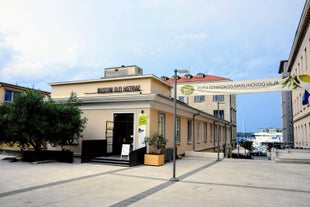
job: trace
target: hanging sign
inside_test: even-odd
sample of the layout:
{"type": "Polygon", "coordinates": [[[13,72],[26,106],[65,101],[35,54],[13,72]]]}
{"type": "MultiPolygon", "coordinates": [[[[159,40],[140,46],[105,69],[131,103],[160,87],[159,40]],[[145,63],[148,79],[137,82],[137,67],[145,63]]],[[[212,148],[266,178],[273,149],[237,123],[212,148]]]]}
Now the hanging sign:
{"type": "Polygon", "coordinates": [[[301,77],[307,76],[309,75],[302,75],[300,76],[295,76],[291,79],[290,77],[285,79],[281,78],[273,78],[252,80],[234,81],[221,81],[213,82],[197,83],[193,85],[189,84],[178,84],[177,89],[179,94],[186,96],[197,95],[210,95],[233,94],[237,94],[256,93],[267,92],[282,91],[286,91],[299,88],[310,89],[310,82],[306,82],[309,80],[301,77]]]}

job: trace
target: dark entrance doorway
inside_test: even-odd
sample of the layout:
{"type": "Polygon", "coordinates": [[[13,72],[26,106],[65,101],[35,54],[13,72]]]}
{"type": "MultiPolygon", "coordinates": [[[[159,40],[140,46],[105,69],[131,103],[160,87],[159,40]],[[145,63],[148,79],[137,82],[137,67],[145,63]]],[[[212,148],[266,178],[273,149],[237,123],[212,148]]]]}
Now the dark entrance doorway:
{"type": "Polygon", "coordinates": [[[134,114],[132,113],[115,113],[114,115],[114,119],[113,138],[113,149],[112,154],[115,155],[120,155],[121,153],[122,145],[125,144],[130,144],[131,148],[132,147],[133,139],[133,130],[134,114]]]}

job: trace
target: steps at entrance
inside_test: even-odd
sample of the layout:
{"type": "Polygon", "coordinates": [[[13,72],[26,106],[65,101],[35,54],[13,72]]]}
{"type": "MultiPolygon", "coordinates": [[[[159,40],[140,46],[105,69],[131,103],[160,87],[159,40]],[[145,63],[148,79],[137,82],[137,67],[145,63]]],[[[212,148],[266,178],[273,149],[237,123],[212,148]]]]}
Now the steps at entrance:
{"type": "Polygon", "coordinates": [[[130,166],[130,161],[128,156],[122,156],[124,157],[116,156],[110,156],[112,157],[108,156],[110,157],[95,157],[90,160],[90,162],[93,162],[106,164],[122,166],[130,166]]]}
{"type": "Polygon", "coordinates": [[[310,164],[310,159],[304,158],[285,158],[281,157],[283,158],[277,158],[276,157],[275,162],[280,163],[285,163],[300,164],[310,164]]]}
{"type": "Polygon", "coordinates": [[[310,164],[310,150],[291,149],[279,150],[281,149],[273,149],[275,150],[271,151],[271,159],[278,163],[288,163],[305,164],[310,164]]]}

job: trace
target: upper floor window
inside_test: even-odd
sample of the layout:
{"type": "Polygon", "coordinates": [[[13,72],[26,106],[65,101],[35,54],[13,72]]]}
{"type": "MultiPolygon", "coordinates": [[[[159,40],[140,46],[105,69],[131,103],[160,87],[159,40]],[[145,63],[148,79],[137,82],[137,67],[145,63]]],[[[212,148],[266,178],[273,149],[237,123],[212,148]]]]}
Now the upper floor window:
{"type": "Polygon", "coordinates": [[[194,102],[204,102],[205,100],[205,96],[194,96],[194,102]]]}
{"type": "Polygon", "coordinates": [[[224,95],[213,95],[213,102],[217,102],[224,101],[224,95]]]}
{"type": "Polygon", "coordinates": [[[184,96],[179,96],[179,101],[184,102],[185,98],[184,96]]]}
{"type": "Polygon", "coordinates": [[[4,102],[12,102],[20,92],[12,91],[8,90],[5,90],[5,93],[4,102]]]}
{"type": "Polygon", "coordinates": [[[197,78],[204,78],[205,76],[206,75],[202,73],[198,73],[197,76],[197,78]]]}
{"type": "Polygon", "coordinates": [[[192,75],[188,74],[187,74],[183,77],[186,79],[191,79],[192,77],[192,75]]]}
{"type": "Polygon", "coordinates": [[[214,116],[220,119],[224,119],[224,110],[214,110],[214,116]]]}

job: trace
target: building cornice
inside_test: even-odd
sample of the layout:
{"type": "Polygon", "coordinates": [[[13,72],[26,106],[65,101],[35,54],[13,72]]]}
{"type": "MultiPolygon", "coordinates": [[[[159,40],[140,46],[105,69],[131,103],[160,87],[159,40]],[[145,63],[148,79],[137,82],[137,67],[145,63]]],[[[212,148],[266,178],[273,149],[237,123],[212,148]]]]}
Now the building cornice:
{"type": "Polygon", "coordinates": [[[288,72],[292,72],[292,68],[296,60],[298,53],[306,35],[307,31],[309,27],[310,21],[310,4],[309,0],[307,0],[303,9],[302,15],[299,22],[292,47],[288,62],[288,72]]]}
{"type": "Polygon", "coordinates": [[[17,90],[30,90],[37,91],[43,94],[50,95],[50,92],[46,91],[44,91],[37,89],[27,87],[16,85],[11,84],[2,82],[0,82],[0,87],[5,87],[17,90]]]}
{"type": "Polygon", "coordinates": [[[133,76],[128,76],[116,77],[95,79],[89,80],[78,80],[72,81],[56,82],[52,82],[48,84],[51,86],[57,86],[66,85],[81,84],[85,84],[103,82],[120,81],[125,80],[129,80],[142,79],[151,78],[156,80],[170,87],[172,86],[165,81],[158,77],[154,75],[141,75],[137,76],[135,75],[133,76]]]}

